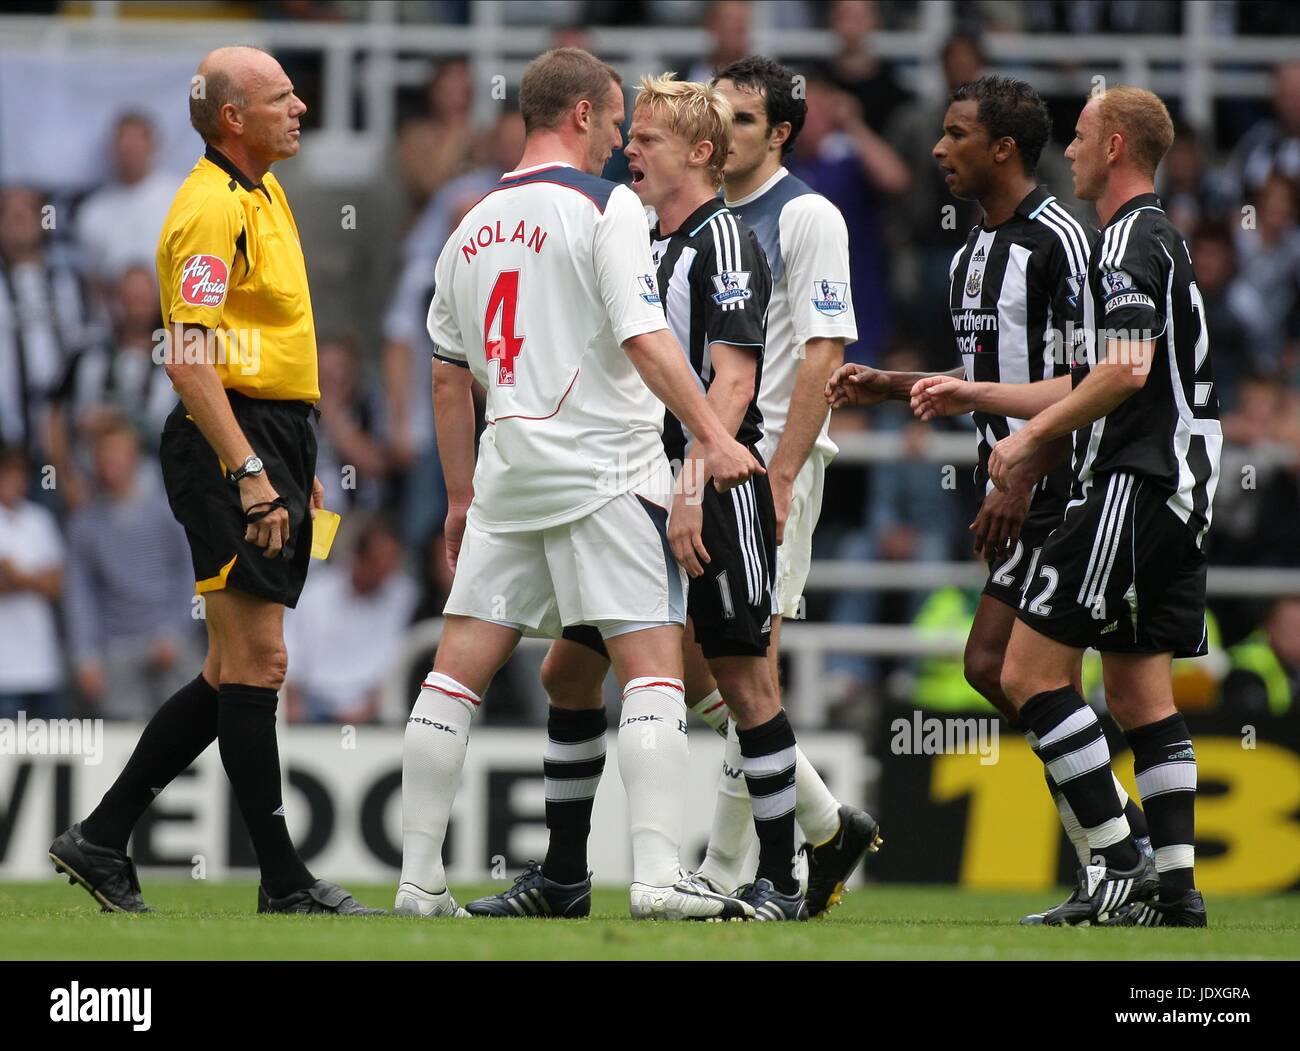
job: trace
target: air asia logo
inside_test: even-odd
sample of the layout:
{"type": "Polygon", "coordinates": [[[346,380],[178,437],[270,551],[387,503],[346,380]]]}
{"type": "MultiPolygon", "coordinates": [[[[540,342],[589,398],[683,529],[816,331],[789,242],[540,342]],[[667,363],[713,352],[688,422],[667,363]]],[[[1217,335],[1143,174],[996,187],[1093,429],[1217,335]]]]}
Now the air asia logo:
{"type": "Polygon", "coordinates": [[[180,279],[180,291],[183,302],[202,307],[216,307],[223,302],[227,291],[228,267],[222,259],[214,255],[198,254],[190,257],[185,261],[180,279]]]}
{"type": "Polygon", "coordinates": [[[637,278],[640,296],[647,304],[660,305],[661,301],[654,276],[650,274],[642,274],[637,278]]]}
{"type": "Polygon", "coordinates": [[[836,316],[845,312],[848,308],[847,295],[847,282],[837,282],[824,279],[814,282],[812,302],[816,310],[827,316],[836,316]]]}
{"type": "Polygon", "coordinates": [[[712,298],[717,304],[721,305],[731,302],[749,299],[752,295],[749,285],[751,274],[745,271],[722,271],[712,277],[715,288],[712,298]]]}

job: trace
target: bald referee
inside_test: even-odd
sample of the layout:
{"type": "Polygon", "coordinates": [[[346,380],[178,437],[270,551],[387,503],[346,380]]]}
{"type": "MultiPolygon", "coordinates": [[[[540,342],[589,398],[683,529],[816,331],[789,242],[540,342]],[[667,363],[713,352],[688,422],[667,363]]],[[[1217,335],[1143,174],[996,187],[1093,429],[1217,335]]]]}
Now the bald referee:
{"type": "Polygon", "coordinates": [[[299,152],[299,121],[306,109],[282,68],[269,54],[246,46],[212,51],[200,64],[190,100],[191,121],[207,148],[177,193],[161,234],[156,260],[163,311],[171,330],[165,369],[181,400],[164,425],[160,454],[170,506],[188,534],[198,593],[204,597],[209,646],[202,673],[166,701],[146,727],[127,765],[91,815],[56,838],[48,853],[58,870],[87,889],[106,911],[147,912],[133,863],[125,851],[132,829],[153,798],[215,739],[261,867],[258,912],[369,914],[342,888],[311,875],[287,833],[275,728],[277,699],[287,665],[282,631],[284,608],[295,606],[305,581],[311,545],[311,520],[324,492],[314,473],[317,445],[309,419],[319,398],[315,332],[304,258],[288,201],[269,167],[299,152]]]}

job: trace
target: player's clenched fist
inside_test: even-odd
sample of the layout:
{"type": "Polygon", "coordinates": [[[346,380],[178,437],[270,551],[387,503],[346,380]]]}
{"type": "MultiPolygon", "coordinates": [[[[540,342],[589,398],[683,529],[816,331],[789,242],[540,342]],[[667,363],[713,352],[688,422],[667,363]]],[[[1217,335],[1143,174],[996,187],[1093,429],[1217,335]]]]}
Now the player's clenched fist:
{"type": "Polygon", "coordinates": [[[705,466],[707,475],[712,477],[713,483],[719,492],[726,492],[741,484],[756,473],[766,474],[765,470],[749,450],[732,438],[728,438],[704,451],[705,466]]]}
{"type": "Polygon", "coordinates": [[[930,376],[918,380],[911,390],[910,402],[913,413],[924,422],[940,416],[950,416],[972,412],[975,407],[975,385],[969,381],[943,376],[930,376]]]}
{"type": "Polygon", "coordinates": [[[825,397],[833,410],[848,406],[870,407],[878,404],[887,398],[890,388],[889,378],[882,372],[865,365],[849,363],[839,367],[828,380],[825,390],[825,397]]]}

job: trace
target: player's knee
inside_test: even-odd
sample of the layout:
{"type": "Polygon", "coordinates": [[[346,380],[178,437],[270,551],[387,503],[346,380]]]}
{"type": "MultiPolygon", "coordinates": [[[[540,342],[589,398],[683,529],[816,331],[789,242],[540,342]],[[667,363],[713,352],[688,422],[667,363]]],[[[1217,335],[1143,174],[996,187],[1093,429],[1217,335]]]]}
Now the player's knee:
{"type": "Polygon", "coordinates": [[[277,640],[258,640],[239,647],[227,647],[221,659],[221,679],[225,682],[238,682],[277,689],[283,684],[287,671],[287,652],[282,641],[277,640]]]}
{"type": "Polygon", "coordinates": [[[554,659],[549,652],[541,667],[540,677],[542,685],[551,704],[555,707],[565,709],[584,709],[600,706],[600,689],[598,684],[593,690],[590,684],[579,681],[564,661],[554,659]]]}
{"type": "Polygon", "coordinates": [[[1019,707],[1033,695],[1034,687],[1032,675],[1028,674],[1028,670],[1021,668],[1010,662],[1004,661],[1000,669],[998,680],[998,684],[1003,695],[1009,700],[1019,707]]]}
{"type": "Polygon", "coordinates": [[[964,675],[968,684],[990,702],[995,703],[1003,696],[1002,680],[1003,661],[1001,652],[993,651],[980,647],[968,647],[964,656],[964,675]]]}

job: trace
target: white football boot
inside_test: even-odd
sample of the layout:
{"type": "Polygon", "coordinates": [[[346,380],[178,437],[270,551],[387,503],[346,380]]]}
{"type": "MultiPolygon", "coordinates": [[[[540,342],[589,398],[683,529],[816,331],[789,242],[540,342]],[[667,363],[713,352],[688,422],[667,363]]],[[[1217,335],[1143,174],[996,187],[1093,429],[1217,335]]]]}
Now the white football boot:
{"type": "Polygon", "coordinates": [[[679,881],[668,887],[656,887],[640,883],[632,883],[630,891],[630,912],[633,919],[674,920],[714,922],[751,920],[756,917],[752,907],[736,898],[716,892],[706,882],[684,872],[679,872],[679,881]]]}
{"type": "Polygon", "coordinates": [[[448,916],[458,918],[467,918],[471,915],[458,904],[447,889],[437,893],[431,893],[411,883],[401,883],[398,888],[392,914],[406,916],[431,917],[448,916]]]}

